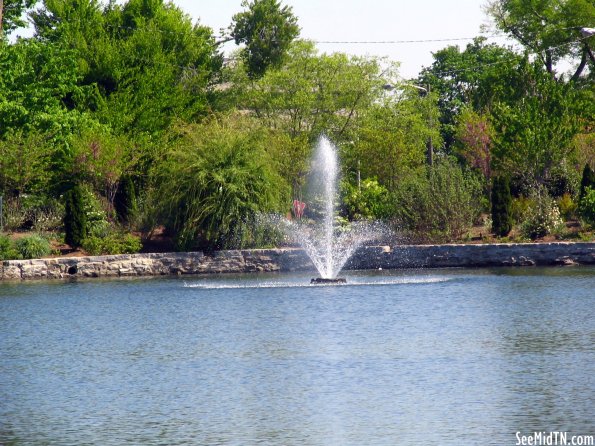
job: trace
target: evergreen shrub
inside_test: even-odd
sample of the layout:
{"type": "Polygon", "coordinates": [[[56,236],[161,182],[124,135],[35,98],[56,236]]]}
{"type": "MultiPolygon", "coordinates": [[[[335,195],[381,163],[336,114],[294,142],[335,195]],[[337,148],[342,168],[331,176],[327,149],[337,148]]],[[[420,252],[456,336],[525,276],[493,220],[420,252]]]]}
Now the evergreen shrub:
{"type": "Polygon", "coordinates": [[[87,235],[87,219],[84,206],[83,193],[82,188],[78,185],[76,185],[64,194],[65,207],[64,222],[65,238],[65,242],[73,248],[81,247],[87,235]]]}
{"type": "Polygon", "coordinates": [[[510,190],[510,184],[508,179],[502,176],[493,178],[492,192],[491,190],[492,206],[492,230],[494,234],[500,237],[503,237],[508,235],[512,228],[513,223],[512,214],[512,198],[510,190]]]}

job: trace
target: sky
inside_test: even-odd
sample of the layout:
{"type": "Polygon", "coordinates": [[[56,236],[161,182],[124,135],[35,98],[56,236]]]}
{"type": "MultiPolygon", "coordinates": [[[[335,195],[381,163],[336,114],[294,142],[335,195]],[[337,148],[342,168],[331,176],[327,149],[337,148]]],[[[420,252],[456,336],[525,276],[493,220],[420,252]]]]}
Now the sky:
{"type": "MultiPolygon", "coordinates": [[[[450,45],[458,45],[463,49],[475,36],[494,36],[494,31],[482,33],[481,26],[491,24],[484,8],[488,0],[281,0],[283,5],[291,6],[301,28],[300,37],[316,41],[319,51],[330,53],[338,51],[361,56],[367,55],[384,57],[400,63],[399,75],[404,79],[416,78],[422,68],[432,64],[432,53],[450,45]],[[323,43],[328,42],[350,42],[405,41],[444,40],[436,42],[381,43],[323,43]]],[[[229,27],[234,14],[243,11],[242,0],[172,0],[175,4],[192,18],[193,22],[197,21],[212,28],[217,37],[220,29],[229,27]]],[[[513,42],[501,37],[489,37],[488,41],[504,45],[513,45],[513,42]]],[[[26,38],[34,32],[30,29],[19,30],[10,37],[14,40],[18,34],[26,38]]],[[[236,49],[235,43],[231,42],[222,48],[228,53],[236,49]]],[[[126,0],[117,0],[120,4],[126,0]]]]}
{"type": "MultiPolygon", "coordinates": [[[[301,28],[301,37],[321,42],[333,41],[393,41],[473,38],[481,34],[480,25],[490,23],[483,7],[487,0],[282,0],[282,4],[291,6],[301,28]]],[[[356,55],[384,56],[401,63],[399,73],[405,79],[416,77],[422,67],[432,65],[432,53],[454,43],[462,48],[471,40],[451,40],[438,42],[416,43],[348,44],[317,43],[319,51],[329,53],[339,51],[356,55]]],[[[192,17],[193,21],[200,20],[201,24],[210,26],[218,36],[219,29],[229,26],[232,16],[243,9],[241,0],[174,0],[175,4],[192,17]]],[[[502,44],[512,44],[501,36],[488,41],[502,44]]],[[[232,42],[226,49],[230,51],[236,47],[232,42]]]]}

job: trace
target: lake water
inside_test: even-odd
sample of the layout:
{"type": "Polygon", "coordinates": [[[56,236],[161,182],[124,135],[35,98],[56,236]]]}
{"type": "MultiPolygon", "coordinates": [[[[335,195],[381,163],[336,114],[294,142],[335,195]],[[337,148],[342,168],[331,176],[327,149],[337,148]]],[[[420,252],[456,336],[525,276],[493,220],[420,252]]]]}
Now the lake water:
{"type": "Polygon", "coordinates": [[[561,431],[595,435],[595,268],[580,268],[404,271],[348,274],[347,286],[308,286],[310,275],[262,275],[0,284],[0,444],[5,445],[416,445],[514,445],[517,433],[561,431]]]}

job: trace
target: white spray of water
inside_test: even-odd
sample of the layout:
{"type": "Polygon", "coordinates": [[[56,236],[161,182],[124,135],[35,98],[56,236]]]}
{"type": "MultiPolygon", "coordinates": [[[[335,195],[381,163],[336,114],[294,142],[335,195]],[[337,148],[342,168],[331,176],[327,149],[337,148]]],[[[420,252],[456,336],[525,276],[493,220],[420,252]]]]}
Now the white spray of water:
{"type": "MultiPolygon", "coordinates": [[[[382,225],[374,222],[352,222],[348,228],[339,228],[335,222],[338,198],[337,194],[339,167],[336,147],[324,135],[318,142],[313,159],[310,177],[308,209],[319,208],[322,215],[318,218],[293,221],[284,220],[280,222],[280,226],[289,237],[302,246],[319,272],[320,277],[330,279],[336,278],[340,271],[356,249],[366,241],[376,239],[383,230],[382,225]]],[[[311,213],[316,215],[316,210],[311,213]]]]}

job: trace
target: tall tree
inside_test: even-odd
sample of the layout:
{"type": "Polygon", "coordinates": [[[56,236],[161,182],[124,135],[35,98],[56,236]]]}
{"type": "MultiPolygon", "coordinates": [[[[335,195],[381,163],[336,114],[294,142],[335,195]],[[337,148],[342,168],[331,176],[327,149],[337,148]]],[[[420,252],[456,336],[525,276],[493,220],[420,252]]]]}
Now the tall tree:
{"type": "Polygon", "coordinates": [[[588,37],[581,33],[582,28],[592,27],[595,22],[595,3],[591,0],[494,0],[489,3],[488,11],[493,18],[497,27],[521,43],[528,51],[537,56],[545,68],[552,76],[556,76],[556,64],[563,59],[568,58],[574,60],[575,64],[572,77],[575,81],[580,77],[589,61],[591,65],[591,71],[595,66],[595,56],[593,52],[595,44],[595,36],[588,37]]]}
{"type": "Polygon", "coordinates": [[[262,76],[269,66],[279,67],[292,42],[299,34],[299,28],[296,17],[289,6],[281,6],[281,2],[277,0],[254,0],[250,2],[244,0],[241,5],[249,9],[233,16],[233,20],[230,33],[236,44],[242,43],[246,45],[241,54],[249,75],[254,78],[262,76]]]}
{"type": "Polygon", "coordinates": [[[120,132],[158,134],[175,119],[194,119],[208,112],[208,89],[223,60],[215,47],[211,28],[192,24],[189,17],[171,3],[166,3],[162,0],[131,0],[121,5],[112,2],[103,7],[97,0],[45,0],[44,7],[32,14],[39,38],[75,49],[83,76],[81,84],[95,87],[98,94],[85,105],[94,110],[103,122],[120,132]]]}
{"type": "Polygon", "coordinates": [[[489,107],[503,97],[507,97],[513,94],[515,86],[509,83],[508,79],[513,77],[522,58],[510,49],[494,44],[487,44],[485,38],[477,38],[462,51],[458,46],[449,46],[433,54],[434,60],[431,66],[423,69],[417,81],[421,85],[430,85],[432,91],[438,94],[438,105],[440,109],[440,120],[446,151],[449,152],[455,141],[456,126],[459,119],[457,115],[468,106],[478,111],[489,107]]]}
{"type": "Polygon", "coordinates": [[[515,96],[499,103],[492,108],[492,123],[496,132],[493,144],[493,166],[496,173],[510,175],[512,180],[520,180],[530,188],[548,183],[552,178],[552,173],[570,159],[574,149],[572,141],[589,120],[582,119],[581,115],[592,110],[593,105],[583,102],[581,92],[575,90],[572,85],[557,82],[538,64],[526,63],[521,65],[516,76],[509,80],[515,87],[515,96]]]}
{"type": "Polygon", "coordinates": [[[23,19],[24,12],[35,4],[37,0],[0,0],[0,41],[4,35],[19,27],[25,26],[27,24],[23,19]]]}

